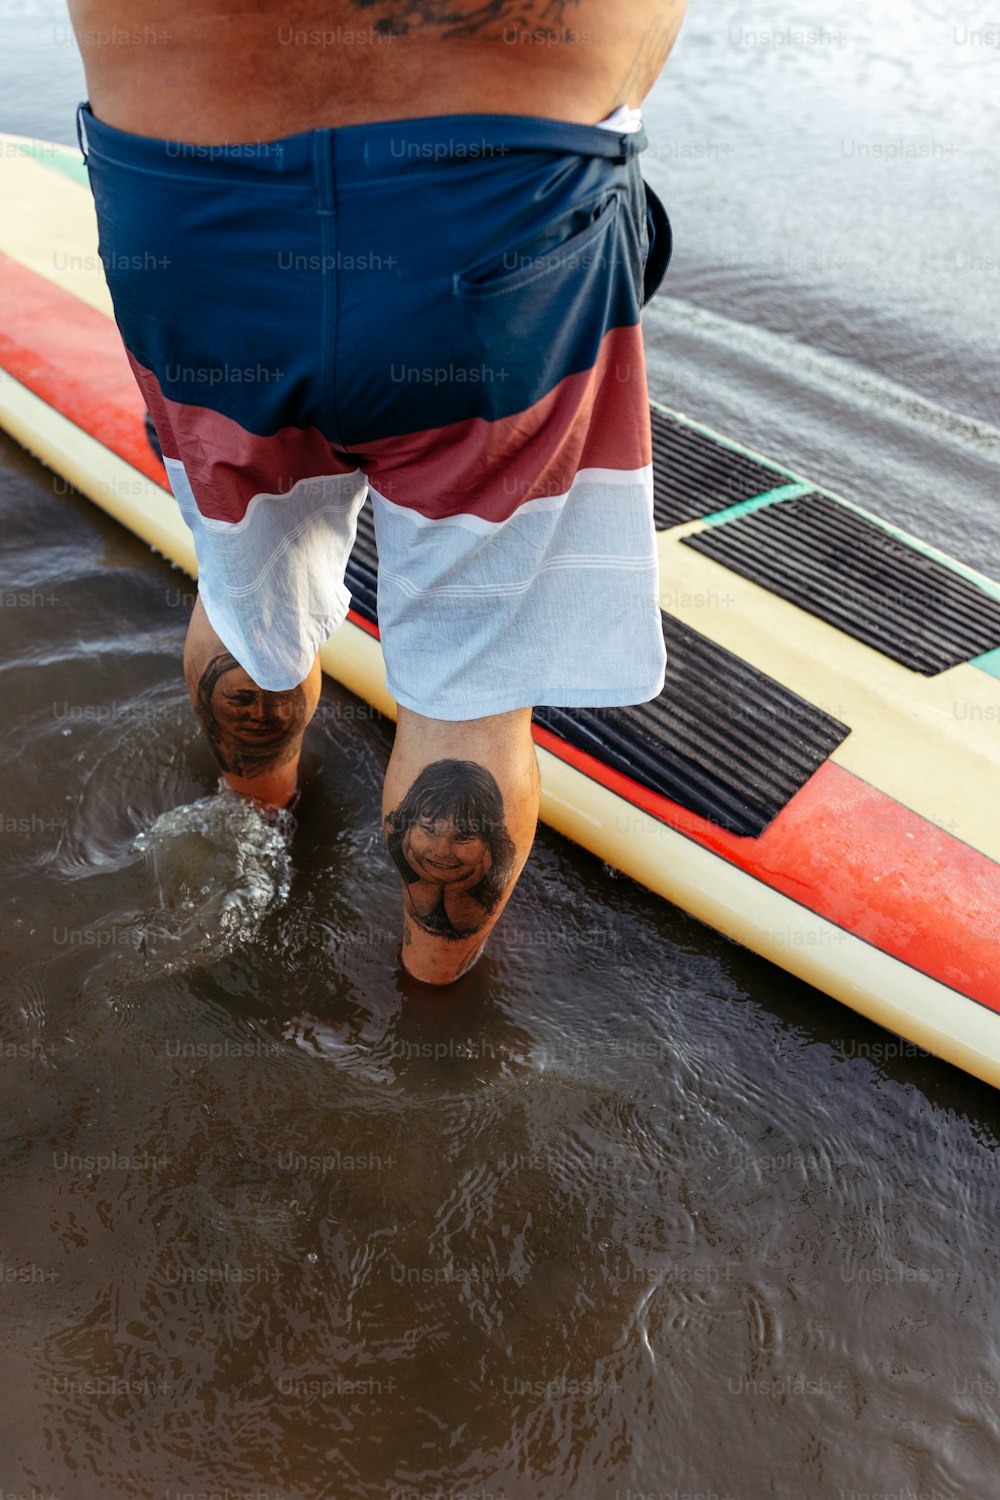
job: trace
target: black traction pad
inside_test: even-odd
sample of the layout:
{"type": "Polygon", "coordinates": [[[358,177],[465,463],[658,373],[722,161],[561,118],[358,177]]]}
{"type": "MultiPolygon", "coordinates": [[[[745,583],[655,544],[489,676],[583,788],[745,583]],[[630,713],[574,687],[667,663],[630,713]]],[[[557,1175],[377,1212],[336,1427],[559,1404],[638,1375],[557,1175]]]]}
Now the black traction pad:
{"type": "Polygon", "coordinates": [[[665,530],[691,520],[698,519],[794,481],[786,474],[724,445],[651,407],[652,446],[654,482],[654,517],[656,530],[665,530]]]}
{"type": "Polygon", "coordinates": [[[684,543],[914,671],[930,676],[1000,646],[1000,602],[947,566],[926,555],[834,498],[816,492],[775,503],[683,538],[684,543]]]}
{"type": "Polygon", "coordinates": [[[604,709],[538,708],[533,719],[574,746],[734,834],[753,837],[761,834],[851,730],[844,724],[672,616],[661,615],[668,660],[664,690],[654,701],[632,707],[604,709]]]}

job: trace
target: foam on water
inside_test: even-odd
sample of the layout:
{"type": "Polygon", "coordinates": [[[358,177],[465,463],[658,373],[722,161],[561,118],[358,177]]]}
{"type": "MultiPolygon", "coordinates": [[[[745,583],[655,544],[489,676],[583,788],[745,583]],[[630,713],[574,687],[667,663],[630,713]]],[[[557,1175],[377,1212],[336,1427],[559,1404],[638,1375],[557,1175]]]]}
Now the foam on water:
{"type": "Polygon", "coordinates": [[[237,794],[221,782],[217,794],[162,813],[148,830],[137,835],[132,848],[143,855],[154,881],[160,907],[144,921],[144,946],[147,956],[165,957],[165,970],[173,968],[169,955],[188,959],[220,956],[255,936],[265,914],[289,895],[292,873],[289,843],[296,823],[290,811],[274,809],[237,794]]]}

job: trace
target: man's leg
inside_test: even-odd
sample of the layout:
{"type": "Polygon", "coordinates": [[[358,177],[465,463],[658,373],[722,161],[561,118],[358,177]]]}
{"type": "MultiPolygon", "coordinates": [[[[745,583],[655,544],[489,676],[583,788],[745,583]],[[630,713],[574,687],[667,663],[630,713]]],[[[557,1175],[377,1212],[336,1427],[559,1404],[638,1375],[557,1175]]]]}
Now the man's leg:
{"type": "Polygon", "coordinates": [[[529,853],[536,829],[539,800],[539,773],[530,729],[531,708],[465,721],[437,721],[399,707],[395,742],[383,788],[383,825],[388,849],[403,878],[403,966],[413,977],[431,984],[447,984],[472,966],[503,909],[529,853]]]}
{"type": "Polygon", "coordinates": [[[213,630],[199,598],[196,603],[185,642],[184,663],[185,678],[195,711],[229,787],[278,808],[286,805],[294,795],[303,734],[320,697],[321,673],[318,655],[306,680],[288,691],[274,692],[261,689],[239,665],[213,630]]]}

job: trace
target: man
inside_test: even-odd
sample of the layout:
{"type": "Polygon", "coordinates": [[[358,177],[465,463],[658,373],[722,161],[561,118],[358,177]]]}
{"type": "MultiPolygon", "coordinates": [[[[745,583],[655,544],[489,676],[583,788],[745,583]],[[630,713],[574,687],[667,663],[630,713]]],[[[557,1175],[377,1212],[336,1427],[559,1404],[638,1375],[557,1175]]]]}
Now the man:
{"type": "Polygon", "coordinates": [[[303,734],[319,695],[318,647],[346,615],[343,571],[364,497],[372,496],[380,561],[379,622],[399,722],[382,798],[387,840],[403,876],[403,967],[415,979],[446,985],[474,964],[526,861],[536,828],[539,786],[529,719],[534,705],[608,706],[647,701],[662,690],[664,668],[652,510],[649,423],[639,318],[669,258],[669,224],[639,175],[640,104],[668,57],[687,0],[296,0],[69,0],[90,96],[78,115],[117,322],[199,556],[199,594],[185,647],[185,674],[194,705],[229,785],[279,807],[293,797],[303,734]],[[407,812],[418,789],[434,785],[439,810],[411,827],[407,812]],[[477,786],[475,819],[450,813],[477,786]]]}

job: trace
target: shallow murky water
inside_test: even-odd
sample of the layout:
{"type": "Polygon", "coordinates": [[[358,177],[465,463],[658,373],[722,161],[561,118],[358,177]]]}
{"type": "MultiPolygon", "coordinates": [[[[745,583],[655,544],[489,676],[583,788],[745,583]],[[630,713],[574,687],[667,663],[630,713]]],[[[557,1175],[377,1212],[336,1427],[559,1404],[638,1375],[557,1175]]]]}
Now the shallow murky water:
{"type": "MultiPolygon", "coordinates": [[[[303,794],[294,819],[264,819],[219,791],[179,674],[192,585],[6,441],[0,441],[4,574],[0,839],[0,1132],[0,1490],[56,1497],[390,1500],[632,1500],[655,1496],[986,1499],[1000,1467],[996,1333],[998,1096],[789,978],[543,830],[507,915],[482,963],[445,998],[410,991],[396,966],[398,881],[380,846],[377,807],[393,726],[330,684],[308,738],[303,794]]],[[[900,240],[925,162],[881,163],[889,207],[864,184],[861,159],[819,154],[807,184],[801,129],[841,131],[813,102],[831,67],[841,108],[884,134],[971,130],[972,46],[927,61],[934,26],[955,17],[926,2],[864,21],[860,6],[841,7],[851,43],[745,44],[698,13],[652,114],[663,139],[743,140],[741,158],[660,154],[648,171],[672,206],[680,244],[674,286],[647,321],[654,393],[831,483],[997,574],[997,433],[988,426],[995,373],[981,286],[935,287],[903,256],[891,298],[876,276],[878,225],[895,215],[900,240]],[[760,262],[797,222],[808,246],[851,238],[865,264],[762,278],[760,262]],[[872,197],[865,220],[818,203],[849,185],[872,197]],[[735,232],[769,176],[758,241],[735,232]]],[[[6,127],[65,138],[58,69],[48,99],[14,91],[6,127]]],[[[997,199],[980,190],[960,211],[984,232],[997,199]]],[[[937,185],[982,171],[971,139],[937,185]]],[[[951,213],[928,219],[927,234],[944,254],[957,230],[951,213]]]]}
{"type": "Polygon", "coordinates": [[[219,794],[178,675],[186,587],[175,572],[5,444],[1,482],[7,567],[41,603],[7,611],[1,886],[4,897],[2,1248],[3,1487],[56,1495],[450,1496],[547,1497],[706,1492],[737,1497],[889,1491],[983,1496],[1000,1457],[994,1391],[996,1096],[734,947],[544,830],[491,954],[445,999],[409,994],[396,965],[396,882],[378,844],[378,790],[392,729],[341,691],[327,687],[313,732],[296,827],[280,827],[219,794]]]}

